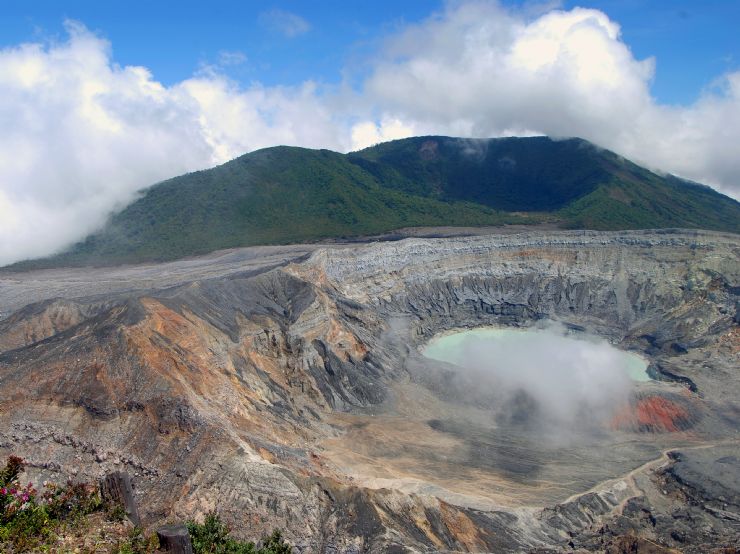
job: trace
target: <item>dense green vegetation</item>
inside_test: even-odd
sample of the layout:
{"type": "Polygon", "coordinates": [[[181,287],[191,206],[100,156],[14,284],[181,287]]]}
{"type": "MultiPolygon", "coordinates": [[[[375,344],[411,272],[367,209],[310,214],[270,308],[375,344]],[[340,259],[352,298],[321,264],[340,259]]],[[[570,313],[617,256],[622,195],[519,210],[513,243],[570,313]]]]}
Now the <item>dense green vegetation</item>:
{"type": "Polygon", "coordinates": [[[408,139],[386,143],[349,155],[350,160],[370,172],[389,187],[413,194],[448,201],[468,201],[508,211],[553,211],[563,207],[573,200],[591,192],[610,177],[603,159],[616,156],[597,149],[587,142],[579,139],[554,141],[546,137],[487,139],[463,139],[439,137],[416,137],[408,139]]]}
{"type": "Polygon", "coordinates": [[[557,216],[563,227],[605,230],[680,227],[740,232],[740,204],[708,187],[670,176],[662,177],[619,156],[581,139],[553,140],[547,137],[488,139],[463,139],[440,137],[417,137],[383,144],[349,155],[350,159],[380,178],[390,187],[416,194],[448,201],[468,201],[508,211],[547,212],[557,216]]]}
{"type": "Polygon", "coordinates": [[[126,262],[170,259],[238,246],[312,241],[325,238],[374,234],[405,226],[430,225],[472,225],[526,222],[537,218],[506,214],[487,207],[463,202],[448,203],[410,195],[384,187],[371,176],[342,155],[328,151],[314,151],[300,148],[276,147],[249,154],[213,169],[177,177],[148,189],[144,196],[114,216],[106,228],[77,245],[69,252],[56,259],[62,263],[126,262]]]}
{"type": "Polygon", "coordinates": [[[662,177],[580,139],[554,140],[544,137],[491,139],[460,139],[444,137],[418,137],[386,143],[346,155],[328,151],[279,146],[250,153],[213,169],[184,175],[152,186],[135,202],[113,216],[106,227],[64,253],[48,259],[20,264],[17,268],[165,260],[238,246],[287,243],[376,234],[407,226],[470,226],[556,222],[564,228],[619,229],[681,227],[740,232],[740,203],[703,186],[672,177],[662,177]]]}

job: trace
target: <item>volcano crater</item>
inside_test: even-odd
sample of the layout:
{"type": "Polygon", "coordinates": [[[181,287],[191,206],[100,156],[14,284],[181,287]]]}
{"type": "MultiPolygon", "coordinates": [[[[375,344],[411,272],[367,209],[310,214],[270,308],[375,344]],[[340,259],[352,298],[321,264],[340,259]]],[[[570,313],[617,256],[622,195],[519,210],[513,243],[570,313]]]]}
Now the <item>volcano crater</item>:
{"type": "MultiPolygon", "coordinates": [[[[665,518],[648,529],[639,511],[672,513],[673,506],[661,491],[676,472],[663,472],[675,450],[723,459],[737,451],[738,393],[740,246],[735,235],[688,231],[583,232],[561,231],[313,247],[260,255],[250,248],[211,256],[209,263],[186,261],[146,268],[47,271],[0,276],[15,308],[0,323],[0,453],[25,456],[38,479],[73,474],[93,480],[116,468],[134,474],[143,517],[150,525],[169,517],[192,518],[218,507],[237,533],[253,537],[279,526],[300,551],[520,551],[594,546],[631,531],[669,538],[677,523],[665,518]],[[602,381],[578,397],[585,407],[566,399],[568,386],[545,397],[516,381],[503,387],[478,368],[467,370],[423,356],[422,348],[439,333],[490,326],[523,329],[546,324],[594,337],[646,359],[650,381],[602,381]],[[618,387],[619,395],[602,394],[618,387]]],[[[737,531],[732,521],[692,507],[688,517],[716,526],[715,543],[737,531]]],[[[710,493],[685,489],[684,497],[710,493]]],[[[543,389],[558,389],[556,378],[543,389]]],[[[542,368],[555,361],[543,357],[542,368]]]]}

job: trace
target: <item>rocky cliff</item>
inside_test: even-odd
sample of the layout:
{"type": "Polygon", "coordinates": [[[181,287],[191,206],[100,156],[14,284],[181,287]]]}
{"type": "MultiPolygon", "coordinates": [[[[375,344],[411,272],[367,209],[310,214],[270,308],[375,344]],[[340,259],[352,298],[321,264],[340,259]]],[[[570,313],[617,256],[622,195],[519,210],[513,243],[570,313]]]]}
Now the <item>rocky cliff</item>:
{"type": "Polygon", "coordinates": [[[92,479],[115,468],[132,473],[145,522],[196,516],[216,507],[241,534],[254,537],[279,526],[300,552],[509,551],[626,548],[624,535],[695,551],[731,543],[738,535],[738,445],[740,374],[740,242],[734,234],[668,231],[610,233],[586,232],[529,233],[445,239],[420,239],[307,249],[257,263],[258,255],[234,255],[216,271],[202,271],[209,264],[148,266],[145,279],[116,286],[117,269],[76,273],[75,287],[61,288],[48,271],[0,276],[8,311],[0,325],[0,454],[16,453],[28,459],[37,474],[58,479],[70,474],[92,479]],[[556,443],[493,416],[489,392],[441,364],[422,357],[417,348],[440,330],[487,325],[527,326],[547,320],[603,337],[614,344],[647,356],[654,381],[636,386],[633,397],[608,430],[587,439],[556,443]],[[724,469],[729,476],[706,486],[697,455],[724,469]],[[711,527],[711,533],[688,534],[686,521],[711,527]]]}

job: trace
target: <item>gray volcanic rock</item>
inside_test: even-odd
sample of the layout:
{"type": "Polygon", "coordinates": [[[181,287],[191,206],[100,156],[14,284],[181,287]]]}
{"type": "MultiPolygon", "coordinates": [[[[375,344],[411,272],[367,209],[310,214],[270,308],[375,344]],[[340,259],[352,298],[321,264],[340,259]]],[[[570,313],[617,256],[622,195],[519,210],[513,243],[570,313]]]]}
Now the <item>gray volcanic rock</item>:
{"type": "Polygon", "coordinates": [[[736,535],[740,408],[738,303],[740,299],[740,241],[737,236],[701,231],[620,232],[549,232],[327,246],[313,249],[239,253],[177,263],[153,266],[64,272],[69,287],[44,285],[58,272],[37,272],[0,279],[4,305],[15,311],[0,321],[0,455],[18,454],[30,461],[31,473],[46,478],[95,478],[116,468],[132,473],[143,521],[150,526],[169,518],[196,518],[215,507],[240,535],[254,538],[279,526],[300,552],[557,551],[579,548],[625,552],[646,540],[666,548],[731,546],[736,535]],[[601,431],[561,442],[502,415],[495,392],[444,364],[424,358],[417,348],[440,331],[488,325],[530,326],[542,321],[556,321],[575,331],[594,334],[647,357],[655,381],[635,385],[630,403],[601,431]],[[689,528],[713,528],[690,537],[689,528]]]}
{"type": "MultiPolygon", "coordinates": [[[[722,449],[718,448],[707,451],[697,451],[677,452],[671,457],[676,461],[668,472],[676,482],[690,488],[706,499],[714,499],[722,504],[721,508],[730,509],[737,514],[740,509],[740,459],[735,451],[731,449],[722,449]]],[[[734,520],[740,522],[740,517],[734,520]]]]}
{"type": "Polygon", "coordinates": [[[576,534],[573,543],[588,550],[627,551],[618,548],[625,545],[625,536],[640,536],[654,544],[658,543],[666,547],[689,553],[722,552],[718,546],[735,547],[740,536],[740,512],[738,488],[737,446],[721,445],[669,452],[670,462],[654,473],[652,480],[642,479],[642,494],[629,500],[620,514],[602,523],[598,528],[576,534]]]}

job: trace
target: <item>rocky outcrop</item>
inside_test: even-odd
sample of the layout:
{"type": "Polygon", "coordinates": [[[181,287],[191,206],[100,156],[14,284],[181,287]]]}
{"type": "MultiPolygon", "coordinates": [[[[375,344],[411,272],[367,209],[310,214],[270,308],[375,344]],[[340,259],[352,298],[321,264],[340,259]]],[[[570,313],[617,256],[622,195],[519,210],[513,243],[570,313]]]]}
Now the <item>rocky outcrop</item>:
{"type": "MultiPolygon", "coordinates": [[[[631,532],[668,547],[680,543],[658,516],[673,513],[664,506],[652,506],[649,518],[634,503],[669,478],[694,492],[700,489],[677,457],[667,471],[656,472],[663,450],[733,440],[740,421],[738,358],[740,334],[735,320],[740,280],[740,244],[734,235],[677,232],[567,232],[405,241],[319,248],[307,259],[262,267],[250,258],[249,272],[229,271],[172,285],[169,275],[159,286],[148,269],[147,289],[108,295],[99,290],[100,269],[84,294],[33,303],[0,320],[0,454],[15,453],[28,459],[34,471],[54,479],[74,473],[91,479],[118,468],[133,474],[143,519],[150,525],[169,516],[194,517],[216,507],[239,533],[253,538],[280,526],[299,550],[310,552],[509,551],[604,547],[631,532]],[[557,442],[492,416],[488,393],[443,365],[423,359],[416,348],[438,331],[491,324],[526,326],[550,319],[644,354],[664,380],[638,386],[632,401],[604,432],[585,441],[557,442]]],[[[726,508],[714,504],[693,518],[714,518],[726,508]]],[[[694,494],[719,498],[723,483],[694,494]]],[[[707,537],[703,544],[723,544],[730,532],[707,537]]]]}
{"type": "Polygon", "coordinates": [[[667,463],[641,482],[641,494],[629,499],[621,512],[592,528],[578,532],[573,539],[574,546],[590,550],[613,552],[639,552],[662,551],[691,553],[720,552],[732,552],[740,535],[740,517],[738,497],[737,445],[716,445],[669,452],[667,463]]]}

